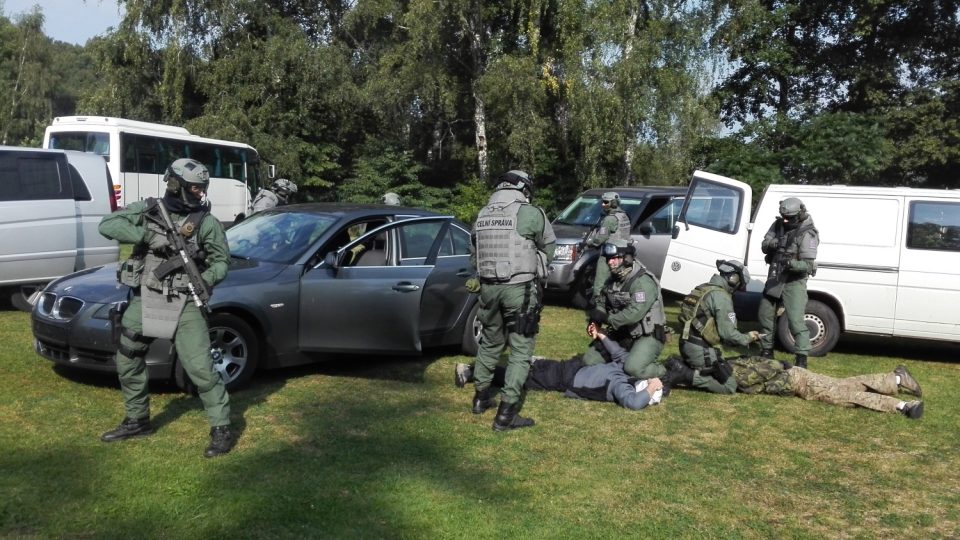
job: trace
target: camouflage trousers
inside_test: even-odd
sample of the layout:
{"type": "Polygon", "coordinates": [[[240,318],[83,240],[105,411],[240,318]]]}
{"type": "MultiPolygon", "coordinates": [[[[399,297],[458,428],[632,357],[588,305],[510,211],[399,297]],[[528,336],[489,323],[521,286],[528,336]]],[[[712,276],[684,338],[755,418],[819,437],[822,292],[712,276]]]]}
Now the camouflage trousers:
{"type": "Polygon", "coordinates": [[[797,396],[807,400],[814,400],[836,405],[850,407],[857,406],[881,412],[897,412],[897,405],[902,401],[894,396],[898,391],[895,373],[862,375],[839,379],[815,373],[803,368],[794,367],[788,370],[790,385],[797,396]]]}

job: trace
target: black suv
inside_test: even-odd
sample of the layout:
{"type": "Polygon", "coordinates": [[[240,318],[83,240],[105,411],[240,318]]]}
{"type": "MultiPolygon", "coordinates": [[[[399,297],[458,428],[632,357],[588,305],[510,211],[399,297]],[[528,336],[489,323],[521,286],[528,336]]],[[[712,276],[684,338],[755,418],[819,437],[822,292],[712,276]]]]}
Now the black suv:
{"type": "Polygon", "coordinates": [[[631,234],[634,240],[639,260],[655,275],[660,276],[671,236],[672,229],[687,192],[687,187],[643,187],[619,187],[590,189],[578,196],[552,223],[557,239],[556,256],[550,267],[547,283],[547,291],[569,293],[571,302],[577,307],[585,307],[591,293],[597,257],[597,249],[584,249],[583,240],[592,228],[598,224],[603,217],[601,199],[603,193],[612,191],[620,194],[620,205],[630,217],[633,226],[631,234]]]}

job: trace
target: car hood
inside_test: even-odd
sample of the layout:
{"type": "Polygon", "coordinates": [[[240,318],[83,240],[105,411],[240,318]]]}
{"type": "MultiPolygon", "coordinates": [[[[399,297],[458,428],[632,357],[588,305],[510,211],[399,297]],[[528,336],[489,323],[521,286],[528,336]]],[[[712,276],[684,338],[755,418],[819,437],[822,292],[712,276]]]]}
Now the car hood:
{"type": "MultiPolygon", "coordinates": [[[[128,289],[117,282],[117,264],[109,264],[104,266],[89,269],[74,273],[59,279],[49,285],[46,290],[62,295],[73,296],[90,302],[109,303],[125,299],[128,289]]],[[[284,264],[252,260],[231,259],[228,273],[224,281],[217,285],[215,290],[268,281],[289,266],[284,264]]],[[[212,300],[216,301],[216,294],[212,300]]]]}
{"type": "Polygon", "coordinates": [[[559,243],[569,244],[570,243],[577,243],[582,239],[584,234],[590,230],[590,227],[581,225],[559,224],[553,224],[552,226],[556,237],[559,243]]]}

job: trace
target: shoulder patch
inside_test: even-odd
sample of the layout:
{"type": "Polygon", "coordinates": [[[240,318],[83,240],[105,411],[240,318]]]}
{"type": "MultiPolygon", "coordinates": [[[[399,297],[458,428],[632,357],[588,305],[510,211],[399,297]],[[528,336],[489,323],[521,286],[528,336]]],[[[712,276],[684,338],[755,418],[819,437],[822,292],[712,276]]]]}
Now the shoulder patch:
{"type": "Polygon", "coordinates": [[[730,320],[735,326],[737,324],[737,320],[735,312],[729,312],[727,316],[730,320]]]}
{"type": "Polygon", "coordinates": [[[645,302],[645,292],[643,291],[639,291],[634,293],[634,302],[639,303],[641,303],[645,302]]]}
{"type": "Polygon", "coordinates": [[[599,229],[599,234],[608,234],[609,231],[608,231],[607,227],[603,226],[602,225],[599,229]]]}

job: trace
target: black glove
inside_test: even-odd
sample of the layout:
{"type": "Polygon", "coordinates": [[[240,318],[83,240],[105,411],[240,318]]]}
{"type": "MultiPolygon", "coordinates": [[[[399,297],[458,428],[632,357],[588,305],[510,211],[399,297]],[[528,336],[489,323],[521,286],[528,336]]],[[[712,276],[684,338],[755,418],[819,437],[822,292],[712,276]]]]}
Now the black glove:
{"type": "Polygon", "coordinates": [[[591,322],[598,324],[602,324],[606,323],[609,317],[605,311],[595,307],[588,311],[588,317],[591,322]]]}
{"type": "Polygon", "coordinates": [[[725,384],[733,372],[728,362],[722,361],[714,364],[711,369],[712,373],[711,374],[714,379],[721,384],[725,384]]]}

